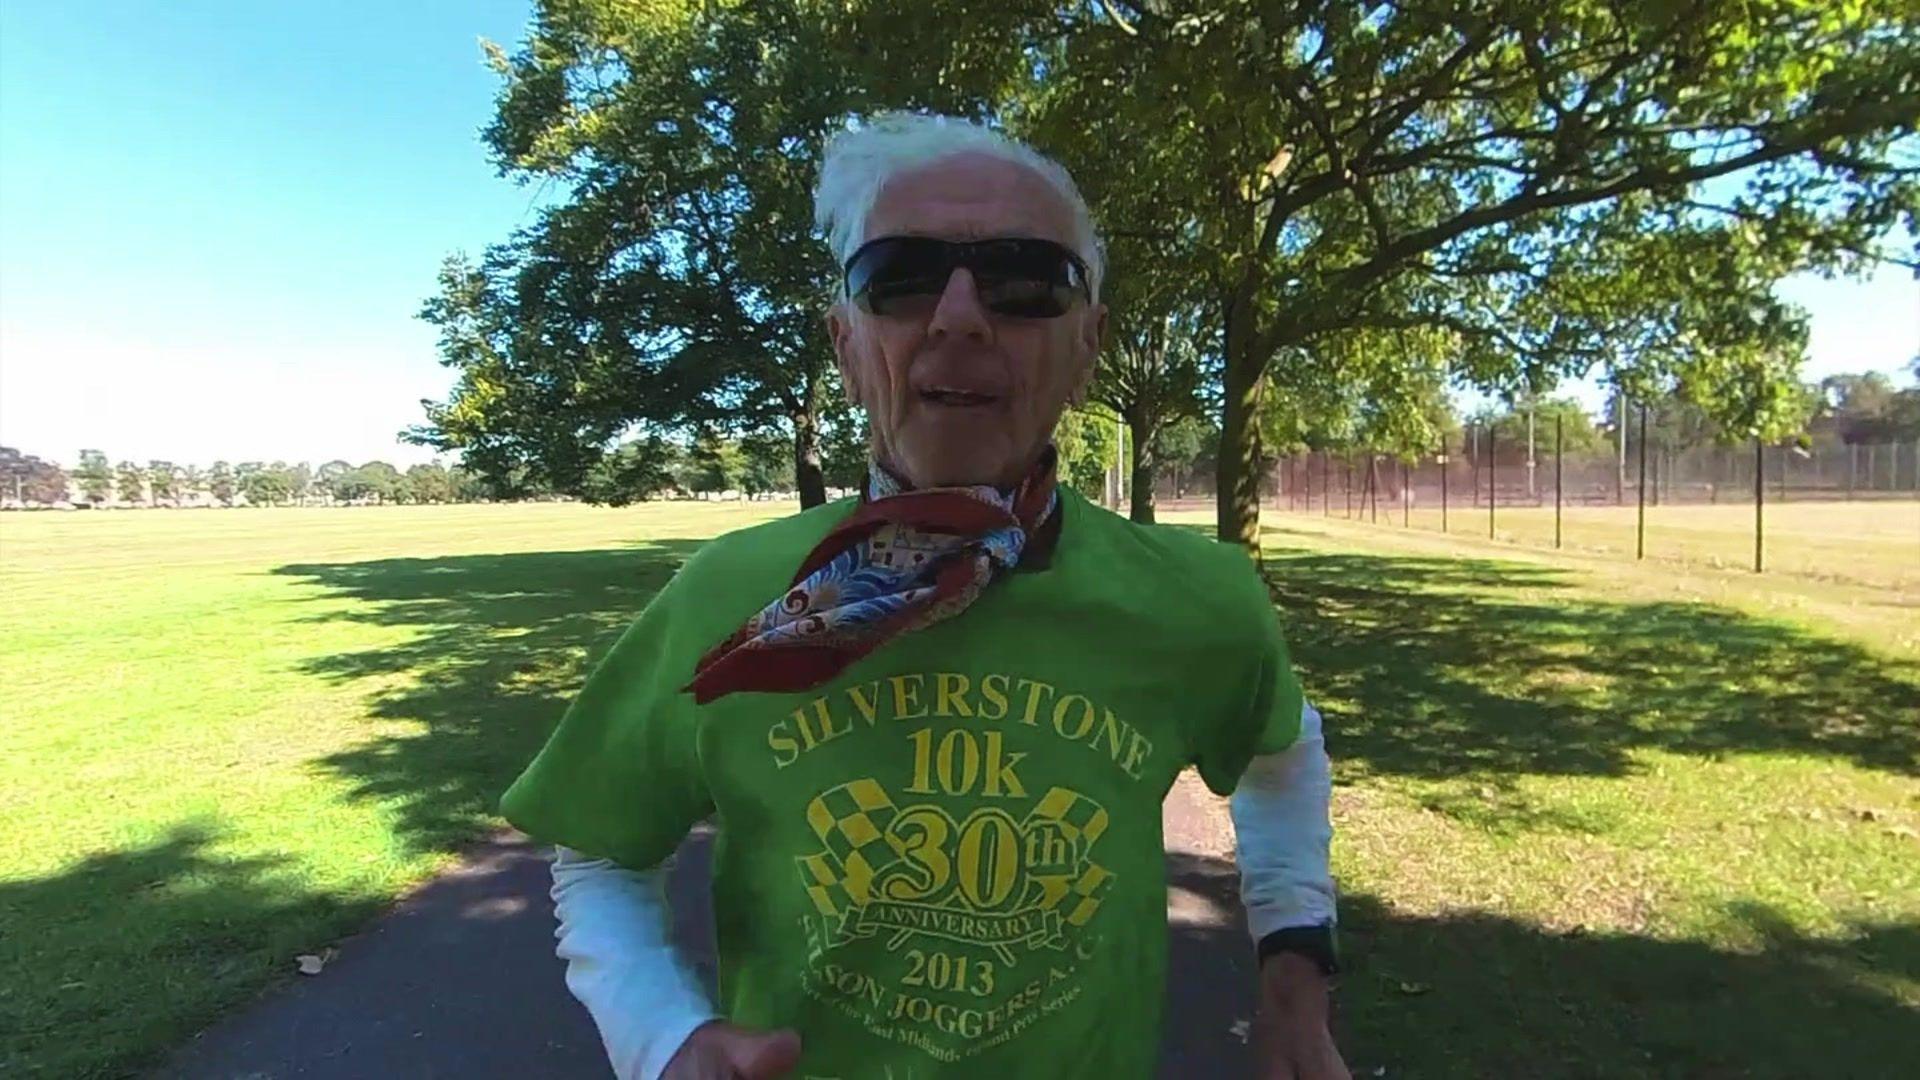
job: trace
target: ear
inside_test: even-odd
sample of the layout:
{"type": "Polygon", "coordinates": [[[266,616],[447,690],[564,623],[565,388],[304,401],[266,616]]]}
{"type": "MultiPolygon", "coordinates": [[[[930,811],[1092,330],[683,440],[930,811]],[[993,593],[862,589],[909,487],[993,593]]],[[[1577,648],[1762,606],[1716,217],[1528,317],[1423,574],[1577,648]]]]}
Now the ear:
{"type": "Polygon", "coordinates": [[[1088,398],[1091,384],[1097,368],[1097,358],[1106,338],[1108,322],[1108,308],[1104,305],[1097,305],[1082,318],[1076,341],[1076,352],[1080,367],[1069,395],[1069,404],[1075,407],[1083,406],[1088,398]]]}
{"type": "Polygon", "coordinates": [[[850,405],[856,408],[863,406],[857,366],[854,361],[852,340],[853,332],[849,316],[843,303],[834,303],[826,313],[826,322],[834,350],[844,392],[850,405]]]}

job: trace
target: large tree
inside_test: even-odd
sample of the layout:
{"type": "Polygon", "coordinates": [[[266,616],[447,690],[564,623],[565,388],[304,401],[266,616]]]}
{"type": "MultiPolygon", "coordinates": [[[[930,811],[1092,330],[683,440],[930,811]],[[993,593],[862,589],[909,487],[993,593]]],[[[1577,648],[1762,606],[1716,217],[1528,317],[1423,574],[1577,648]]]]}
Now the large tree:
{"type": "Polygon", "coordinates": [[[146,471],[132,461],[122,461],[115,469],[118,499],[123,503],[132,504],[147,502],[146,471]]]}
{"type": "Polygon", "coordinates": [[[189,464],[179,468],[176,488],[178,500],[190,502],[205,492],[207,481],[206,471],[195,465],[189,464]]]}
{"type": "Polygon", "coordinates": [[[268,464],[257,462],[245,462],[235,468],[235,482],[240,491],[252,506],[275,506],[285,503],[295,495],[295,472],[283,462],[268,464]]]}
{"type": "Polygon", "coordinates": [[[354,466],[349,462],[338,458],[321,464],[313,473],[312,483],[325,491],[328,497],[336,501],[346,501],[349,496],[344,492],[349,478],[354,471],[354,466]]]}
{"type": "Polygon", "coordinates": [[[750,435],[739,440],[740,458],[740,481],[742,489],[750,496],[795,490],[794,460],[781,444],[780,440],[763,435],[750,435]]]}
{"type": "Polygon", "coordinates": [[[1175,420],[1161,429],[1155,448],[1162,469],[1172,482],[1175,498],[1184,498],[1189,480],[1197,466],[1211,472],[1211,458],[1202,459],[1210,444],[1217,443],[1217,432],[1206,418],[1190,416],[1175,420]]]}
{"type": "Polygon", "coordinates": [[[1098,405],[1064,411],[1054,433],[1058,451],[1057,478],[1060,483],[1072,487],[1091,500],[1104,503],[1109,471],[1120,458],[1120,441],[1117,418],[1098,405]]]}
{"type": "Polygon", "coordinates": [[[1771,282],[1799,267],[1846,270],[1887,255],[1878,238],[1916,210],[1914,153],[1899,143],[1920,117],[1920,44],[1907,0],[1709,0],[1595,5],[1586,0],[1420,0],[1387,6],[1331,0],[1192,4],[1106,1],[1094,5],[1018,4],[1001,14],[996,30],[1020,29],[1037,59],[1011,113],[1023,131],[1068,160],[1115,232],[1169,235],[1187,246],[1165,269],[1206,280],[1218,299],[1224,353],[1220,535],[1250,545],[1257,535],[1258,425],[1263,390],[1292,394],[1322,339],[1368,329],[1439,328],[1456,338],[1458,374],[1495,389],[1550,388],[1561,378],[1619,362],[1627,384],[1642,395],[1684,387],[1732,427],[1767,428],[1789,397],[1800,324],[1769,295],[1771,282]]]}
{"type": "Polygon", "coordinates": [[[179,489],[180,470],[170,462],[161,460],[152,460],[147,467],[147,476],[153,502],[157,504],[164,503],[177,506],[180,498],[179,489]]]}
{"type": "MultiPolygon", "coordinates": [[[[423,315],[442,329],[442,357],[460,376],[448,401],[427,404],[428,420],[411,438],[453,452],[488,475],[539,475],[561,490],[580,491],[593,466],[637,425],[643,436],[711,427],[736,435],[777,432],[790,441],[795,479],[805,506],[825,500],[820,439],[835,368],[822,317],[835,269],[811,228],[810,200],[821,144],[851,114],[898,101],[886,92],[874,93],[834,62],[846,47],[821,4],[633,4],[607,0],[543,0],[526,41],[516,52],[489,51],[504,84],[485,140],[504,173],[561,187],[565,194],[530,227],[473,262],[451,261],[423,315]]],[[[917,81],[938,90],[930,71],[917,81]]]]}
{"type": "Polygon", "coordinates": [[[683,462],[679,482],[682,489],[699,494],[717,494],[739,488],[744,464],[739,446],[727,440],[711,429],[698,432],[683,462]]]}
{"type": "Polygon", "coordinates": [[[405,501],[424,504],[436,504],[450,501],[452,494],[451,485],[445,468],[437,463],[423,463],[409,467],[404,474],[404,489],[405,501]]]}
{"type": "Polygon", "coordinates": [[[84,449],[79,452],[78,464],[73,473],[73,477],[79,484],[84,495],[89,502],[97,504],[107,500],[113,481],[113,471],[105,455],[100,450],[84,449]]]}
{"type": "Polygon", "coordinates": [[[402,494],[404,483],[401,473],[392,465],[384,461],[374,460],[361,465],[351,475],[356,498],[371,497],[382,503],[393,502],[402,494]]]}
{"type": "Polygon", "coordinates": [[[1154,521],[1154,487],[1159,468],[1161,433],[1172,423],[1204,414],[1203,388],[1217,375],[1218,343],[1205,293],[1195,289],[1192,280],[1155,271],[1163,245],[1150,237],[1122,236],[1109,243],[1108,282],[1103,298],[1112,312],[1108,340],[1103,345],[1091,391],[1092,400],[1114,411],[1127,426],[1132,453],[1130,518],[1148,525],[1154,521]]]}
{"type": "Polygon", "coordinates": [[[592,503],[613,506],[622,506],[656,497],[671,488],[684,459],[682,447],[656,436],[628,441],[604,456],[589,470],[579,494],[592,503]]]}
{"type": "Polygon", "coordinates": [[[67,501],[67,475],[58,465],[24,453],[12,447],[0,446],[0,498],[12,499],[23,505],[35,504],[48,505],[67,501]]]}
{"type": "Polygon", "coordinates": [[[229,463],[223,460],[214,462],[209,468],[206,479],[207,489],[210,495],[222,506],[231,506],[236,490],[234,473],[229,463]]]}
{"type": "Polygon", "coordinates": [[[1838,374],[1822,379],[1817,389],[1817,405],[1825,423],[1837,431],[1844,442],[1861,444],[1911,440],[1920,437],[1920,387],[1898,390],[1884,373],[1868,372],[1860,374],[1838,374]]]}

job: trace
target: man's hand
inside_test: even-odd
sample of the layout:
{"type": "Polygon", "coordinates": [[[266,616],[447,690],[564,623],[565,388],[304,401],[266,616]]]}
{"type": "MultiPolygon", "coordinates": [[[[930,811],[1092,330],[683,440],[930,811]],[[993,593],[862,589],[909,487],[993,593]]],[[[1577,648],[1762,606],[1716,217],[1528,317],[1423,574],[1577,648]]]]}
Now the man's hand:
{"type": "Polygon", "coordinates": [[[1351,1076],[1335,1044],[1328,1027],[1329,1009],[1327,979],[1312,961],[1293,953],[1275,953],[1263,963],[1260,975],[1262,1002],[1261,1044],[1258,1075],[1264,1080],[1351,1080],[1351,1076]]]}
{"type": "Polygon", "coordinates": [[[790,1029],[768,1032],[754,1030],[715,1020],[697,1027],[667,1065],[661,1080],[775,1080],[788,1074],[798,1062],[801,1048],[800,1036],[790,1029]]]}

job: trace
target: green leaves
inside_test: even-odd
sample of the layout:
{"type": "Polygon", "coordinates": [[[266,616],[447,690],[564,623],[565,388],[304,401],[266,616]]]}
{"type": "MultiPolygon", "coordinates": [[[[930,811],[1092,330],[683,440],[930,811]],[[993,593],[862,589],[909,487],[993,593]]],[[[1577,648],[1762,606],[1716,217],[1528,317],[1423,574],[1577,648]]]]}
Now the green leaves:
{"type": "Polygon", "coordinates": [[[587,495],[628,490],[637,450],[602,468],[621,438],[712,428],[792,439],[804,501],[821,499],[818,408],[834,369],[819,310],[834,268],[809,229],[815,157],[826,135],[872,101],[834,66],[830,43],[843,25],[822,21],[810,4],[757,5],[546,0],[520,49],[490,53],[505,82],[486,141],[505,172],[565,183],[565,194],[526,229],[489,250],[479,264],[450,262],[422,316],[442,329],[441,357],[460,377],[448,401],[427,405],[427,422],[410,437],[460,454],[482,472],[587,495]]]}
{"type": "Polygon", "coordinates": [[[1679,394],[1730,431],[1783,432],[1794,423],[1804,319],[1772,298],[1772,283],[1800,269],[1853,273],[1881,259],[1920,262],[1885,237],[1920,217],[1920,32],[1909,0],[1487,1],[1361,5],[1339,0],[1220,0],[1195,6],[927,0],[909,10],[875,1],[723,3],[544,0],[524,44],[487,52],[504,85],[485,141],[504,172],[561,186],[560,200],[476,264],[451,265],[426,312],[461,382],[416,435],[503,477],[517,471],[574,491],[620,440],[705,427],[791,435],[802,460],[855,428],[820,415],[834,370],[817,313],[833,272],[810,229],[809,196],[820,142],[852,116],[895,107],[932,109],[1001,122],[1070,168],[1109,238],[1115,349],[1101,374],[1102,401],[1133,419],[1162,424],[1219,374],[1229,528],[1247,534],[1258,438],[1289,444],[1369,439],[1396,450],[1424,445],[1444,427],[1444,387],[1462,382],[1501,394],[1536,393],[1593,373],[1642,395],[1679,394]]]}

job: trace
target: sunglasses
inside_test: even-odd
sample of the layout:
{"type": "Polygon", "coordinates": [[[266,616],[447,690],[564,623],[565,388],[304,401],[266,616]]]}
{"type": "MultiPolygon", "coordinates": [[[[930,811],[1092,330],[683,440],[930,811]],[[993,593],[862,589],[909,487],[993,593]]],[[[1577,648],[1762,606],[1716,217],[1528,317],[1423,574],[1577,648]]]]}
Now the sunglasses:
{"type": "Polygon", "coordinates": [[[964,267],[973,278],[982,305],[995,314],[1020,318],[1057,318],[1070,310],[1076,297],[1091,301],[1088,267],[1072,250],[1056,242],[1037,238],[1007,238],[962,242],[913,235],[877,238],[862,245],[844,265],[844,286],[849,299],[868,314],[928,317],[934,311],[955,270],[964,267]]]}

